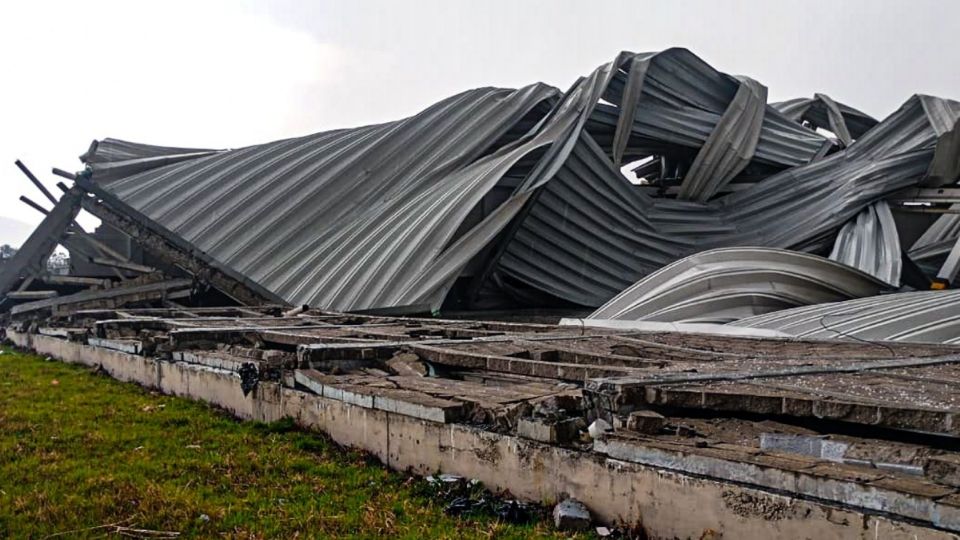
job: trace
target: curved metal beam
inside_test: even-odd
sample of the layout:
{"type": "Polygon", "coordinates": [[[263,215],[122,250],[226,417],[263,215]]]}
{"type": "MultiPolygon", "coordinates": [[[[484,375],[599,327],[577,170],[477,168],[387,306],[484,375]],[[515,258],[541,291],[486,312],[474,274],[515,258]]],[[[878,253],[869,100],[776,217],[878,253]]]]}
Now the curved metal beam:
{"type": "Polygon", "coordinates": [[[589,319],[607,319],[691,323],[723,323],[792,307],[874,295],[888,288],[883,282],[854,268],[814,255],[770,248],[726,248],[700,252],[667,266],[635,284],[590,315],[589,319]]]}

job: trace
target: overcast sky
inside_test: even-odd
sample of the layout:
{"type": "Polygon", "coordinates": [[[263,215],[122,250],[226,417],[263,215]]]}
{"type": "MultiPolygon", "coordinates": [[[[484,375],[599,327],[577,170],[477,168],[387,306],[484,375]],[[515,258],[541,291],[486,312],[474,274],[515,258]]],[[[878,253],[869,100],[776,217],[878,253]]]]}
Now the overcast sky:
{"type": "MultiPolygon", "coordinates": [[[[749,75],[768,86],[771,101],[810,95],[819,90],[882,119],[915,92],[960,98],[960,2],[952,1],[639,1],[389,1],[179,1],[147,2],[85,0],[60,2],[26,1],[4,2],[0,8],[0,167],[5,194],[0,200],[0,216],[35,224],[41,216],[16,200],[21,193],[42,200],[12,164],[20,157],[52,187],[51,167],[80,170],[79,156],[94,138],[112,137],[157,144],[222,148],[235,147],[335,128],[381,122],[409,115],[453,93],[479,86],[516,87],[542,80],[565,90],[577,77],[612,59],[620,50],[649,51],[675,46],[687,47],[723,72],[749,75]]],[[[0,219],[0,244],[14,227],[0,219]]]]}

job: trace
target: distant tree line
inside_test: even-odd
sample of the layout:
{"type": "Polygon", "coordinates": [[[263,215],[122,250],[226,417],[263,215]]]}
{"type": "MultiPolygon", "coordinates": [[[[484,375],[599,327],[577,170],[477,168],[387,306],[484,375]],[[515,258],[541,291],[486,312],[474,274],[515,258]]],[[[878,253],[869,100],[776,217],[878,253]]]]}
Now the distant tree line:
{"type": "MultiPolygon", "coordinates": [[[[70,259],[68,254],[60,252],[55,252],[47,259],[47,270],[52,274],[68,274],[70,267],[70,259]]],[[[11,258],[17,253],[18,249],[6,244],[0,246],[0,262],[5,261],[11,258]]]]}

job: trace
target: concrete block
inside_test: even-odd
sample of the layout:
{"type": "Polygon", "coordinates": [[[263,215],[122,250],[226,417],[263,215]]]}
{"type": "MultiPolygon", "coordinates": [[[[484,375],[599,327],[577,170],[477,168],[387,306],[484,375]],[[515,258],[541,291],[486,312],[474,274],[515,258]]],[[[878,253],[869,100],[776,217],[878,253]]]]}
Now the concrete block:
{"type": "Polygon", "coordinates": [[[665,423],[665,417],[651,410],[641,410],[630,413],[627,418],[625,425],[626,429],[637,432],[647,434],[655,434],[661,431],[665,423]]]}
{"type": "MultiPolygon", "coordinates": [[[[374,408],[415,418],[443,423],[451,422],[461,417],[463,405],[453,401],[437,399],[435,403],[419,403],[412,400],[399,399],[391,396],[374,396],[374,408]]],[[[430,398],[431,402],[436,398],[430,398]]]]}
{"type": "Polygon", "coordinates": [[[960,530],[960,494],[953,494],[936,501],[932,509],[932,523],[937,526],[954,531],[960,530]]]}
{"type": "Polygon", "coordinates": [[[554,507],[553,513],[554,523],[557,529],[564,531],[586,531],[590,529],[592,520],[591,514],[584,504],[575,499],[566,499],[554,507]]]}
{"type": "Polygon", "coordinates": [[[578,417],[558,420],[546,420],[534,418],[519,418],[517,425],[517,436],[545,443],[562,443],[577,440],[579,431],[583,424],[583,420],[578,417]]]}
{"type": "Polygon", "coordinates": [[[465,404],[458,402],[434,397],[415,391],[368,387],[356,385],[342,385],[331,382],[336,379],[312,370],[296,370],[294,376],[297,383],[326,398],[369,409],[376,409],[421,419],[444,423],[451,422],[463,417],[465,404]]]}
{"type": "Polygon", "coordinates": [[[930,480],[947,485],[960,487],[960,456],[953,454],[934,456],[928,459],[924,466],[924,473],[930,480]]]}
{"type": "Polygon", "coordinates": [[[761,433],[760,442],[761,449],[772,450],[809,456],[836,462],[841,462],[849,445],[845,443],[812,436],[774,433],[761,433]]]}
{"type": "Polygon", "coordinates": [[[117,339],[110,339],[93,337],[89,337],[87,341],[90,346],[104,348],[137,355],[141,354],[143,349],[141,341],[137,340],[117,339]]]}
{"type": "Polygon", "coordinates": [[[399,353],[386,361],[386,365],[394,372],[398,375],[403,376],[426,376],[428,372],[427,366],[420,359],[416,354],[410,353],[399,353]]]}
{"type": "Polygon", "coordinates": [[[324,387],[323,383],[318,380],[316,376],[319,373],[312,370],[294,370],[293,378],[295,383],[301,385],[316,394],[323,395],[324,387]]]}

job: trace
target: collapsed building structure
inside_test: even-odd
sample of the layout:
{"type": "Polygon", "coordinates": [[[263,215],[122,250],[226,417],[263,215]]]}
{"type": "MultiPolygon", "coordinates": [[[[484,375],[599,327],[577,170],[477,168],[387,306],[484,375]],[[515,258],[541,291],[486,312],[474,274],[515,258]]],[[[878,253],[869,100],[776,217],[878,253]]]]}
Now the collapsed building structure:
{"type": "Polygon", "coordinates": [[[685,48],[655,53],[623,53],[562,91],[540,83],[516,90],[485,88],[457,94],[407,119],[228,150],[163,147],[106,139],[91,144],[79,173],[55,172],[71,181],[58,199],[22,164],[17,163],[54,207],[23,200],[46,214],[41,225],[0,272],[8,339],[48,355],[101,367],[119,378],[214,402],[243,417],[267,420],[288,416],[374,453],[390,466],[466,474],[525,497],[547,500],[573,494],[605,520],[641,524],[651,537],[699,537],[711,529],[754,538],[795,535],[860,538],[864,530],[892,536],[935,538],[960,533],[959,408],[954,387],[960,380],[960,295],[952,289],[959,263],[960,102],[916,95],[882,121],[823,95],[769,104],[762,83],[718,72],[685,48]],[[44,263],[59,243],[70,251],[74,272],[63,277],[45,273],[44,263]],[[82,208],[102,221],[93,235],[74,220],[82,208]],[[507,313],[514,321],[533,307],[546,324],[493,321],[507,313]],[[713,510],[690,517],[688,507],[713,510]]]}

